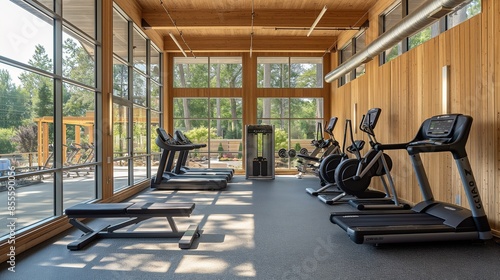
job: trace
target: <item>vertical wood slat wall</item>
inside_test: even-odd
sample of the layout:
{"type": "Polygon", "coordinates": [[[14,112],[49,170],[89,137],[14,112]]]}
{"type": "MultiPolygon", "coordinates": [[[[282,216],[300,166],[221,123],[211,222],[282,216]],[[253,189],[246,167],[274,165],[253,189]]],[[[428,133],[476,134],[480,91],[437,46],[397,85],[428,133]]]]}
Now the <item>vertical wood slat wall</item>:
{"type": "MultiPolygon", "coordinates": [[[[492,0],[483,0],[482,13],[472,18],[381,66],[376,58],[368,63],[366,74],[340,88],[335,80],[331,85],[331,114],[343,118],[353,118],[353,104],[357,105],[357,119],[371,107],[382,107],[382,114],[375,132],[379,141],[383,143],[395,143],[409,141],[414,137],[422,121],[431,116],[444,113],[442,109],[441,79],[443,66],[449,65],[450,69],[449,112],[467,114],[473,116],[474,120],[467,147],[467,151],[490,223],[496,235],[500,235],[500,191],[498,185],[500,181],[500,151],[499,147],[500,111],[499,85],[500,77],[500,57],[498,53],[500,46],[500,1],[492,0]]],[[[468,207],[456,166],[450,154],[439,153],[421,155],[436,199],[462,205],[468,207]]],[[[390,151],[390,155],[394,162],[392,173],[400,198],[414,203],[422,200],[407,152],[390,151]]],[[[370,14],[370,26],[376,26],[381,9],[373,8],[376,13],[370,14]]],[[[370,41],[376,38],[372,27],[367,34],[370,41]]],[[[358,130],[356,137],[367,139],[358,130]]],[[[341,128],[337,126],[336,133],[342,133],[341,128]]]]}

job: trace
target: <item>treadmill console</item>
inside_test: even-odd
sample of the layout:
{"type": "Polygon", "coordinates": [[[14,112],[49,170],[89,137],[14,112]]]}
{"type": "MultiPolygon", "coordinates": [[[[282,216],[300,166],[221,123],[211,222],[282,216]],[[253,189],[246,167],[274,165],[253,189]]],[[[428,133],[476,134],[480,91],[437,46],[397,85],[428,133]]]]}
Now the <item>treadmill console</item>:
{"type": "Polygon", "coordinates": [[[158,135],[164,143],[165,142],[169,139],[169,137],[167,133],[163,128],[157,128],[156,130],[158,135]]]}
{"type": "Polygon", "coordinates": [[[453,129],[457,119],[457,115],[442,115],[431,118],[429,126],[426,132],[426,136],[431,139],[438,138],[442,139],[445,138],[451,138],[453,133],[453,129]]]}

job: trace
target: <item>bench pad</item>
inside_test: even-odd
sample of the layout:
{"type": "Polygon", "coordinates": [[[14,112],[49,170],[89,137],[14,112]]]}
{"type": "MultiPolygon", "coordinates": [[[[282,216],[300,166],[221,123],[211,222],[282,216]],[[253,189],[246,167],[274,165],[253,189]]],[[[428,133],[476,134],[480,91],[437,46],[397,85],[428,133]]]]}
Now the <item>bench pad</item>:
{"type": "Polygon", "coordinates": [[[189,216],[195,207],[195,203],[153,203],[137,204],[137,203],[125,209],[128,214],[147,214],[158,215],[179,216],[189,216]]]}
{"type": "Polygon", "coordinates": [[[91,217],[96,214],[102,215],[105,214],[117,215],[122,214],[126,215],[126,209],[135,203],[107,203],[85,204],[81,203],[83,204],[78,204],[66,209],[64,213],[68,216],[73,216],[75,215],[82,216],[82,215],[91,217]]]}
{"type": "Polygon", "coordinates": [[[78,204],[66,209],[65,214],[69,217],[91,218],[94,217],[107,217],[105,216],[116,217],[123,216],[125,217],[137,215],[160,216],[189,216],[195,207],[195,203],[133,203],[107,203],[85,204],[78,204]]]}

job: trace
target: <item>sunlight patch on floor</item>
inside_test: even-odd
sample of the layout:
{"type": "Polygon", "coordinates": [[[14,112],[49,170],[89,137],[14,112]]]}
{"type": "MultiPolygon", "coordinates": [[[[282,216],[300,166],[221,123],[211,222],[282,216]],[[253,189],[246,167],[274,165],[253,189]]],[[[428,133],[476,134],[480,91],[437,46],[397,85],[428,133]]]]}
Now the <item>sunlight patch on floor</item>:
{"type": "Polygon", "coordinates": [[[92,269],[102,270],[119,271],[139,271],[150,272],[163,273],[167,272],[170,267],[171,263],[168,261],[159,261],[155,259],[155,255],[149,254],[132,254],[118,253],[114,253],[107,256],[103,257],[100,261],[98,265],[94,265],[92,269]]]}

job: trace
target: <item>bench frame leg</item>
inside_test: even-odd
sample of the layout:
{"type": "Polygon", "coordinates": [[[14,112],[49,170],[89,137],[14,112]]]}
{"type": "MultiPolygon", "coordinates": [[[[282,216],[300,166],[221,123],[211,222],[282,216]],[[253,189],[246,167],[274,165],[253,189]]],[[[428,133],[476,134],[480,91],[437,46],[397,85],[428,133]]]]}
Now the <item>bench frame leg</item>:
{"type": "Polygon", "coordinates": [[[194,240],[200,236],[198,225],[190,225],[186,231],[179,231],[173,217],[167,216],[166,218],[172,231],[116,231],[133,224],[137,224],[152,217],[133,217],[123,222],[112,225],[108,225],[97,229],[93,229],[86,225],[82,222],[75,218],[70,218],[69,221],[72,225],[80,230],[84,233],[80,238],[67,245],[68,249],[73,251],[81,249],[96,239],[101,238],[179,238],[179,248],[184,249],[190,249],[194,240]]]}

